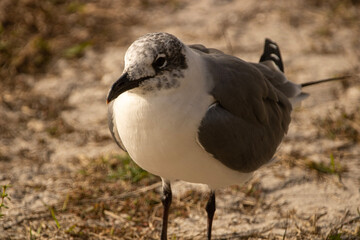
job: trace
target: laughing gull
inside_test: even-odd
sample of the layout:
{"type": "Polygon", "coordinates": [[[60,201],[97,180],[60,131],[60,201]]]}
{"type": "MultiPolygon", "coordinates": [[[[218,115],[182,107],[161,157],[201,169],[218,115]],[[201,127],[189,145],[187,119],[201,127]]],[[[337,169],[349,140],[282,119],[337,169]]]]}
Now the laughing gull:
{"type": "Polygon", "coordinates": [[[295,84],[286,79],[278,45],[266,38],[264,50],[259,63],[250,63],[212,48],[207,48],[202,45],[186,45],[169,33],[150,33],[138,39],[130,46],[125,55],[125,67],[122,75],[112,86],[107,96],[109,128],[114,139],[120,148],[127,152],[140,167],[162,178],[163,192],[162,202],[164,207],[161,239],[166,239],[169,208],[172,200],[171,181],[178,179],[194,183],[207,184],[211,189],[206,208],[208,218],[207,225],[207,238],[211,239],[212,222],[215,210],[215,190],[230,185],[242,185],[249,179],[254,171],[271,161],[288,128],[292,104],[305,98],[308,95],[302,92],[303,86],[331,80],[331,79],[304,84],[295,84]]]}

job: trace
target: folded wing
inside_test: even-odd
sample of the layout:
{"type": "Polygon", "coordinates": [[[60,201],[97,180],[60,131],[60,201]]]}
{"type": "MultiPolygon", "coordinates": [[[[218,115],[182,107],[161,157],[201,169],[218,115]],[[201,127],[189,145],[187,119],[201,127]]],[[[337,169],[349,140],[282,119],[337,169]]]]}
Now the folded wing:
{"type": "Polygon", "coordinates": [[[209,93],[215,98],[216,102],[210,106],[200,125],[198,133],[198,139],[203,148],[217,159],[230,168],[242,172],[251,172],[270,161],[287,130],[290,122],[291,105],[287,95],[281,91],[282,86],[289,83],[281,72],[262,63],[256,64],[246,62],[238,58],[224,54],[218,50],[208,49],[200,45],[190,48],[202,55],[209,71],[208,79],[213,87],[209,93]]]}

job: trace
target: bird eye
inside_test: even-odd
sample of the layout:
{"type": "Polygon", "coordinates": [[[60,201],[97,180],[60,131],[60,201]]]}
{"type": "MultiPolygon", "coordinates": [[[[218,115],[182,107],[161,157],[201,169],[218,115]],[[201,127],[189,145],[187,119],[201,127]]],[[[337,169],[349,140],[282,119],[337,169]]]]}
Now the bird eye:
{"type": "Polygon", "coordinates": [[[154,61],[154,67],[158,68],[159,69],[160,69],[166,66],[167,62],[165,58],[166,57],[160,56],[154,61]]]}

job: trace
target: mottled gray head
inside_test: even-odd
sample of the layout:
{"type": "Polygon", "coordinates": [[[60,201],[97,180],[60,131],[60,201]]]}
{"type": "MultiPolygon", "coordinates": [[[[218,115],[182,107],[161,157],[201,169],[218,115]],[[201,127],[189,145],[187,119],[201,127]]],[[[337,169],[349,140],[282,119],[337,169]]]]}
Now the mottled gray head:
{"type": "Polygon", "coordinates": [[[184,44],[171,34],[165,33],[150,33],[141,37],[130,46],[125,55],[125,66],[123,74],[113,85],[108,95],[107,101],[109,102],[117,97],[123,92],[133,89],[132,91],[136,91],[143,94],[160,90],[176,88],[181,84],[181,79],[184,75],[183,71],[187,68],[187,65],[185,55],[184,44]]]}

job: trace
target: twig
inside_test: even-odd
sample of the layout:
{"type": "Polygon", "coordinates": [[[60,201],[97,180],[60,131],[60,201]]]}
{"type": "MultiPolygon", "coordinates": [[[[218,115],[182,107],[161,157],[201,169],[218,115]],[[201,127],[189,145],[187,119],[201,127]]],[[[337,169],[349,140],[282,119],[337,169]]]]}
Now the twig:
{"type": "Polygon", "coordinates": [[[115,219],[122,220],[124,220],[124,218],[110,211],[106,210],[104,210],[104,214],[111,217],[115,219]]]}
{"type": "Polygon", "coordinates": [[[346,221],[342,221],[339,225],[334,228],[336,230],[340,229],[341,228],[345,225],[350,224],[352,223],[360,220],[360,216],[357,216],[353,218],[346,221]]]}
{"type": "Polygon", "coordinates": [[[94,199],[84,199],[79,202],[83,203],[91,203],[101,201],[106,202],[124,199],[135,196],[139,195],[139,194],[147,192],[155,189],[161,186],[162,183],[161,182],[157,182],[157,183],[144,187],[138,189],[134,191],[123,193],[119,195],[115,196],[106,197],[102,197],[94,199]]]}
{"type": "MultiPolygon", "coordinates": [[[[157,188],[161,186],[162,182],[157,182],[157,183],[144,187],[143,187],[131,192],[127,192],[116,196],[107,197],[103,197],[95,199],[85,199],[81,200],[81,203],[92,203],[102,201],[106,202],[113,201],[139,195],[139,194],[147,192],[157,188]]],[[[39,213],[35,212],[33,212],[28,216],[24,214],[19,214],[23,216],[19,216],[15,221],[10,221],[6,223],[3,227],[5,230],[17,225],[25,221],[31,220],[35,220],[40,218],[49,217],[51,216],[48,211],[50,209],[42,209],[38,211],[40,212],[39,213]]],[[[58,205],[60,206],[54,206],[55,209],[59,209],[61,210],[63,206],[58,205]]],[[[24,210],[28,210],[30,209],[24,208],[24,210]]]]}
{"type": "Polygon", "coordinates": [[[109,240],[114,238],[108,238],[110,237],[103,236],[99,234],[97,234],[93,232],[89,232],[88,234],[94,237],[96,237],[96,239],[100,239],[109,240]]]}
{"type": "MultiPolygon", "coordinates": [[[[12,227],[20,224],[25,221],[31,221],[44,218],[49,218],[50,216],[48,209],[45,209],[41,212],[35,213],[37,212],[30,213],[27,215],[24,214],[24,215],[16,217],[16,219],[7,221],[3,226],[4,229],[6,230],[12,228],[12,227]]],[[[14,218],[13,216],[12,218],[14,218]]]]}
{"type": "Polygon", "coordinates": [[[331,229],[330,230],[327,235],[328,236],[333,233],[335,232],[335,233],[345,225],[350,224],[352,223],[360,220],[360,215],[350,219],[346,221],[345,220],[345,219],[349,213],[349,210],[346,210],[346,211],[343,218],[342,219],[338,225],[331,229]]]}
{"type": "Polygon", "coordinates": [[[268,226],[262,227],[264,228],[249,230],[250,231],[234,234],[228,234],[216,236],[215,238],[224,239],[222,238],[231,239],[247,238],[254,237],[259,237],[259,235],[260,235],[271,230],[275,227],[277,227],[284,224],[281,222],[279,223],[275,223],[268,226]]]}
{"type": "Polygon", "coordinates": [[[287,216],[286,222],[285,229],[282,240],[285,240],[288,226],[289,214],[287,216]]]}

